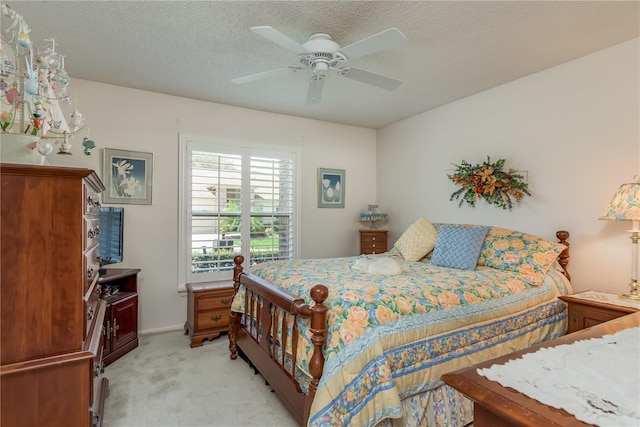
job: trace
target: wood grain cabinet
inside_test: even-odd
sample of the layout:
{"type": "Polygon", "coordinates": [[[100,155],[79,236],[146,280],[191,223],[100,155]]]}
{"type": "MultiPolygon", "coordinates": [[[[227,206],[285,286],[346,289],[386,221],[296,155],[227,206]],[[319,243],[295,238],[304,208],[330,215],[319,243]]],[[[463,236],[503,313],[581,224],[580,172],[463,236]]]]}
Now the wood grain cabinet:
{"type": "Polygon", "coordinates": [[[223,332],[227,332],[229,323],[230,310],[234,292],[233,281],[220,282],[203,284],[187,284],[187,321],[184,326],[185,330],[185,335],[190,335],[192,348],[202,346],[204,340],[211,340],[217,338],[223,332]]]}
{"type": "Polygon", "coordinates": [[[101,297],[107,304],[105,317],[103,325],[104,341],[104,352],[103,356],[105,367],[132,350],[138,347],[138,290],[137,279],[140,269],[108,268],[106,273],[100,276],[99,282],[101,286],[101,297]]]}
{"type": "Polygon", "coordinates": [[[7,164],[1,164],[0,269],[0,426],[100,426],[102,419],[103,401],[108,392],[108,380],[103,377],[102,348],[102,326],[107,304],[99,299],[98,272],[98,251],[99,194],[105,188],[95,173],[87,169],[7,164]]]}
{"type": "MultiPolygon", "coordinates": [[[[565,335],[522,350],[440,376],[443,382],[474,401],[474,416],[473,427],[531,427],[552,426],[575,427],[593,427],[593,425],[582,422],[564,410],[549,406],[523,393],[502,385],[497,381],[493,381],[479,374],[478,370],[489,368],[495,365],[502,365],[538,351],[543,348],[551,348],[561,346],[570,346],[578,341],[599,338],[629,328],[634,328],[640,326],[640,314],[632,314],[592,328],[565,335]]],[[[556,371],[563,368],[564,363],[570,364],[573,353],[566,351],[566,360],[559,359],[558,365],[546,370],[549,377],[556,375],[556,371]]],[[[602,402],[606,393],[592,398],[597,402],[602,402]]],[[[603,370],[607,369],[607,360],[602,362],[603,370]]],[[[589,372],[582,372],[577,375],[589,375],[589,372]]],[[[543,383],[547,380],[541,377],[539,382],[543,383]]]]}
{"type": "Polygon", "coordinates": [[[615,319],[640,310],[640,304],[636,308],[617,304],[616,295],[601,292],[589,291],[585,291],[587,292],[558,297],[568,304],[568,329],[567,333],[571,333],[615,319]]]}
{"type": "Polygon", "coordinates": [[[360,254],[378,254],[383,253],[387,251],[387,230],[360,230],[360,254]]]}

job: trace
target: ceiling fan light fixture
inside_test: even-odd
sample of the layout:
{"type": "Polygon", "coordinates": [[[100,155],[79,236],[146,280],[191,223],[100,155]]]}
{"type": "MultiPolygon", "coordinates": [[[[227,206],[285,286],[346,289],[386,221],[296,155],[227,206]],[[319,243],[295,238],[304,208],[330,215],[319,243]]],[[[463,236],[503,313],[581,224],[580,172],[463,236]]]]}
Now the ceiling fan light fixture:
{"type": "Polygon", "coordinates": [[[325,77],[324,75],[313,75],[311,78],[308,90],[307,99],[307,105],[317,105],[321,100],[323,88],[325,77]]]}
{"type": "Polygon", "coordinates": [[[324,75],[326,71],[329,71],[329,64],[325,62],[321,61],[314,63],[314,71],[317,75],[320,74],[324,75]]]}
{"type": "MultiPolygon", "coordinates": [[[[260,26],[251,28],[252,31],[297,54],[300,62],[306,68],[313,72],[307,95],[307,105],[314,105],[320,102],[325,78],[329,71],[334,71],[340,76],[392,91],[400,85],[401,81],[393,79],[371,72],[350,67],[338,67],[343,63],[360,57],[396,47],[407,41],[405,36],[396,28],[391,28],[382,32],[353,43],[343,48],[326,33],[314,33],[301,45],[270,26],[260,26]]],[[[243,83],[266,77],[284,70],[297,71],[301,67],[289,67],[282,69],[269,71],[232,79],[233,83],[243,83]]]]}

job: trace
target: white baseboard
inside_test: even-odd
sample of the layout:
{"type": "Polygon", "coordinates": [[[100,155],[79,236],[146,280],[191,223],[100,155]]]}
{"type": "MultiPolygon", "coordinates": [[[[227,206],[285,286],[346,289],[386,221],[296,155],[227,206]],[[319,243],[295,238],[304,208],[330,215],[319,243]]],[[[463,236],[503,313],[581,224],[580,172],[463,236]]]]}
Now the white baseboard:
{"type": "Polygon", "coordinates": [[[184,324],[180,325],[168,326],[167,327],[159,328],[154,329],[140,330],[138,334],[141,336],[144,335],[149,335],[159,333],[167,332],[171,332],[179,330],[184,330],[184,324]]]}

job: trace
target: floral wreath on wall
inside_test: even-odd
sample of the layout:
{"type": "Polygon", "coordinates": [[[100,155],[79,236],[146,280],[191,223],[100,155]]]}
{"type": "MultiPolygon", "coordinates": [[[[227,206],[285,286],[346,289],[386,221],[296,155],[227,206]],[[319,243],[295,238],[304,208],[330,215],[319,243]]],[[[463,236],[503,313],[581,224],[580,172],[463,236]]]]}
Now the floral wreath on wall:
{"type": "Polygon", "coordinates": [[[528,187],[528,183],[524,181],[524,176],[511,167],[506,171],[502,170],[506,159],[500,159],[492,163],[488,155],[486,163],[472,165],[464,160],[458,165],[454,164],[455,168],[454,173],[447,175],[455,184],[462,187],[450,195],[450,201],[460,199],[459,206],[466,202],[474,208],[478,198],[486,199],[487,203],[511,210],[513,205],[513,200],[519,201],[526,195],[531,196],[528,187]]]}

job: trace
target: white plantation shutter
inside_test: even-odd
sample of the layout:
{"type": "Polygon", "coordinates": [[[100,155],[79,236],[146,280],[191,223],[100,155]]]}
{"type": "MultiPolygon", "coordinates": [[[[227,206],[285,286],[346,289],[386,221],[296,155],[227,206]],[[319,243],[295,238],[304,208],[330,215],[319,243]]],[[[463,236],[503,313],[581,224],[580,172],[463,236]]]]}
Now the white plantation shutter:
{"type": "Polygon", "coordinates": [[[251,257],[252,263],[258,263],[265,260],[274,259],[287,259],[292,257],[293,243],[292,239],[294,222],[293,213],[294,209],[293,202],[293,161],[289,159],[275,158],[271,156],[250,156],[250,174],[251,178],[250,203],[251,240],[256,243],[251,245],[251,257]]]}
{"type": "Polygon", "coordinates": [[[295,256],[296,242],[296,152],[273,149],[266,150],[249,146],[243,147],[226,145],[188,137],[181,137],[181,216],[180,220],[181,240],[181,289],[188,283],[203,282],[232,278],[233,256],[242,254],[245,258],[244,269],[266,260],[291,258],[295,256]]]}

